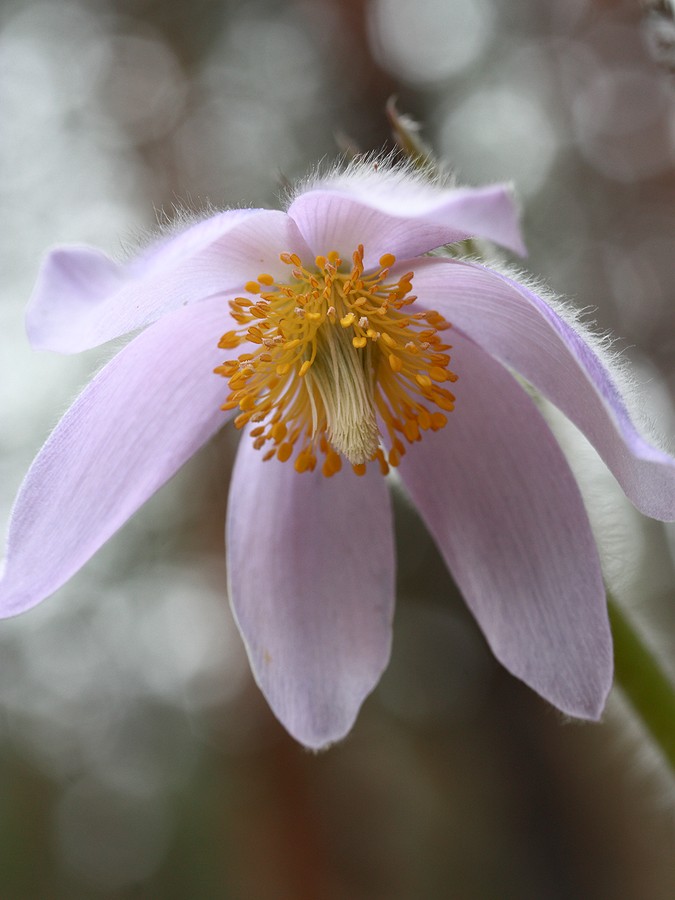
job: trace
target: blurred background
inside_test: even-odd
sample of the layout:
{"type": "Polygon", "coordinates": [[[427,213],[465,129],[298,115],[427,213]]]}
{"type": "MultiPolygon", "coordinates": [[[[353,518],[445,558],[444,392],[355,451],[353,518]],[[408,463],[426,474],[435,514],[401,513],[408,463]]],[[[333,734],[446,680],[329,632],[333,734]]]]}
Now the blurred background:
{"type": "MultiPolygon", "coordinates": [[[[398,497],[399,593],[392,664],[344,743],[317,757],[301,749],[280,729],[254,686],[227,606],[223,523],[236,434],[227,427],[56,596],[22,618],[0,622],[0,896],[4,900],[130,898],[232,898],[236,900],[488,900],[492,898],[669,900],[675,893],[675,804],[672,783],[617,690],[601,726],[570,724],[496,665],[429,539],[405,501],[398,497]]],[[[72,358],[30,351],[23,332],[23,312],[44,249],[56,242],[90,242],[116,255],[180,206],[274,205],[281,186],[346,145],[366,150],[392,146],[384,109],[389,96],[424,124],[424,137],[467,184],[512,179],[522,201],[529,267],[618,335],[642,385],[643,408],[662,434],[672,435],[675,388],[675,32],[666,3],[659,14],[628,0],[235,0],[4,0],[0,4],[0,204],[2,211],[0,302],[0,529],[4,532],[15,493],[34,454],[68,403],[112,348],[72,358]]],[[[589,496],[609,583],[670,667],[674,661],[673,533],[633,512],[576,434],[564,431],[589,496]]]]}

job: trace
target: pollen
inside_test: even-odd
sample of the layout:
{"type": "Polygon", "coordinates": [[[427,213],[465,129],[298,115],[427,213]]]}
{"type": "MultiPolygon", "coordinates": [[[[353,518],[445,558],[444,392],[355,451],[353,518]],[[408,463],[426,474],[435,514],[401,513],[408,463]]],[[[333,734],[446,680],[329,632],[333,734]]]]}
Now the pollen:
{"type": "Polygon", "coordinates": [[[307,267],[295,253],[282,253],[279,260],[289,267],[288,278],[278,281],[266,272],[244,285],[248,297],[235,297],[230,303],[233,320],[240,327],[226,332],[217,345],[225,350],[242,347],[243,353],[213,370],[227,379],[230,392],[222,406],[223,410],[240,409],[235,421],[237,428],[254,422],[250,437],[265,459],[291,460],[298,473],[314,470],[321,458],[320,469],[327,478],[341,470],[343,457],[360,476],[371,461],[386,476],[390,466],[397,466],[409,445],[421,440],[423,433],[445,427],[456,398],[444,385],[458,380],[450,368],[449,346],[439,335],[451,326],[437,311],[412,312],[414,272],[405,272],[395,279],[389,273],[396,263],[394,254],[381,255],[377,269],[364,269],[364,247],[360,244],[346,265],[335,250],[316,257],[307,267]]]}

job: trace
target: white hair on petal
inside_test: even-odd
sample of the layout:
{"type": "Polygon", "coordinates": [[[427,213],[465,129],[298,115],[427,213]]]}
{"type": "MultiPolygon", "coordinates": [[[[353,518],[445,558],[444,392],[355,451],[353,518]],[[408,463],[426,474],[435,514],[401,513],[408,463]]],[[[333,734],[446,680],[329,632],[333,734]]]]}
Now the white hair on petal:
{"type": "Polygon", "coordinates": [[[397,150],[386,152],[372,152],[349,159],[342,158],[336,162],[322,161],[303,178],[298,181],[283,196],[284,206],[288,206],[301,194],[311,190],[322,189],[347,190],[359,185],[384,192],[404,188],[412,188],[420,192],[436,193],[440,190],[456,188],[454,176],[433,166],[421,166],[397,150]]]}
{"type": "MultiPolygon", "coordinates": [[[[600,360],[633,422],[652,444],[669,452],[654,423],[646,413],[641,398],[642,392],[630,370],[632,366],[622,350],[617,348],[618,338],[607,332],[598,331],[596,321],[589,318],[594,312],[592,307],[576,308],[567,300],[554,293],[542,280],[504,261],[500,253],[486,243],[486,252],[480,256],[459,254],[451,254],[456,258],[478,263],[503,275],[536,294],[584,341],[600,360]]],[[[349,159],[343,158],[336,161],[322,160],[303,178],[282,193],[282,208],[286,208],[300,195],[310,190],[329,189],[351,191],[360,186],[386,194],[401,189],[430,194],[458,188],[455,176],[434,166],[421,166],[397,150],[385,152],[372,152],[349,159]]],[[[137,255],[152,251],[153,245],[162,243],[182,231],[230,208],[219,209],[210,203],[201,201],[198,210],[178,201],[170,211],[157,210],[158,227],[154,229],[140,229],[121,242],[122,263],[137,255]]],[[[447,250],[439,248],[427,255],[447,255],[447,250]]],[[[481,239],[471,239],[474,246],[483,247],[481,239]]]]}
{"type": "MultiPolygon", "coordinates": [[[[620,338],[606,330],[600,330],[594,317],[596,310],[591,306],[576,308],[569,300],[553,292],[544,281],[517,267],[500,261],[490,263],[489,267],[535,294],[544,301],[563,322],[575,331],[601,362],[610,381],[614,386],[631,420],[642,436],[658,449],[671,453],[672,449],[667,447],[660,431],[645,409],[643,391],[633,373],[634,367],[625,354],[625,348],[619,346],[620,338]]],[[[470,261],[485,265],[484,261],[475,259],[470,261]]]]}
{"type": "Polygon", "coordinates": [[[120,262],[124,264],[133,258],[155,249],[155,245],[159,245],[207,219],[227,211],[243,209],[248,207],[217,207],[210,201],[201,200],[192,206],[189,202],[177,201],[169,208],[155,208],[157,223],[155,227],[141,227],[129,231],[120,241],[120,262]]]}

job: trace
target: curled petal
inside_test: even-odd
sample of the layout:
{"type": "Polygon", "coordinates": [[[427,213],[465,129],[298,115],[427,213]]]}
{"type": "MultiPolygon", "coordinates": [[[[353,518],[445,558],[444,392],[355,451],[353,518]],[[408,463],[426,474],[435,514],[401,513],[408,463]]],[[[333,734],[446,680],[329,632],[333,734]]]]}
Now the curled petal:
{"type": "Polygon", "coordinates": [[[437,258],[421,261],[415,269],[414,288],[420,307],[436,309],[490,353],[524,377],[568,416],[586,436],[612,471],[628,497],[640,511],[654,518],[669,521],[675,519],[675,459],[650,445],[639,433],[628,412],[623,398],[602,360],[580,333],[531,290],[500,274],[477,264],[437,258]]]}
{"type": "Polygon", "coordinates": [[[101,370],[64,416],[36,458],[21,487],[10,521],[5,568],[0,584],[0,616],[8,617],[34,606],[66,582],[137,509],[189,459],[222,425],[227,417],[219,408],[226,392],[223,380],[211,371],[227,354],[216,347],[226,304],[219,298],[173,313],[142,333],[101,370]]]}
{"type": "Polygon", "coordinates": [[[297,740],[316,750],[340,739],[350,730],[362,702],[376,684],[389,659],[394,597],[394,553],[390,503],[384,479],[376,471],[358,479],[349,468],[326,479],[319,470],[297,474],[290,465],[272,459],[266,463],[245,437],[241,442],[231,484],[227,530],[228,564],[233,610],[246,646],[255,677],[275,714],[297,740]]]}
{"type": "Polygon", "coordinates": [[[71,353],[92,347],[133,330],[146,326],[168,312],[212,296],[242,292],[246,283],[264,272],[287,278],[287,269],[279,259],[279,253],[285,250],[309,254],[292,222],[283,212],[265,210],[234,210],[220,213],[150,247],[126,264],[117,264],[99,250],[87,247],[58,247],[49,253],[42,264],[26,316],[28,334],[33,347],[71,353]]]}
{"type": "Polygon", "coordinates": [[[567,714],[585,718],[599,718],[612,680],[612,646],[598,555],[578,487],[557,442],[531,399],[506,369],[455,330],[453,363],[461,376],[455,388],[458,403],[445,428],[416,444],[401,462],[400,474],[497,658],[514,674],[567,714]]]}
{"type": "Polygon", "coordinates": [[[326,253],[334,248],[348,261],[359,243],[364,245],[366,268],[375,267],[383,254],[390,253],[406,260],[441,246],[471,237],[483,237],[494,241],[522,255],[526,253],[519,229],[517,212],[510,189],[502,184],[482,188],[444,189],[427,185],[409,176],[396,179],[391,172],[388,179],[348,179],[301,193],[287,210],[314,253],[326,253]]]}

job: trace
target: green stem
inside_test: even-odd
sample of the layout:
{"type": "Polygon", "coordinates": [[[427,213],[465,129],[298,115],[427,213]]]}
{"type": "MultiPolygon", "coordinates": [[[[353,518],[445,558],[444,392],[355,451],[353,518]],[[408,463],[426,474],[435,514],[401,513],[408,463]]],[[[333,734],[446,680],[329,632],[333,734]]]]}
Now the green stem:
{"type": "MultiPolygon", "coordinates": [[[[663,670],[653,653],[635,629],[623,610],[608,596],[609,615],[614,641],[615,679],[675,774],[675,684],[663,670]]],[[[439,167],[432,153],[420,139],[417,126],[407,117],[399,115],[393,97],[387,105],[387,112],[395,139],[404,154],[411,159],[415,166],[433,175],[438,173],[439,167]]],[[[463,248],[464,252],[475,253],[477,248],[471,243],[463,248]]]]}
{"type": "Polygon", "coordinates": [[[615,673],[616,681],[675,773],[675,685],[661,667],[650,648],[636,631],[626,614],[612,598],[608,597],[609,615],[614,639],[615,673]]]}

